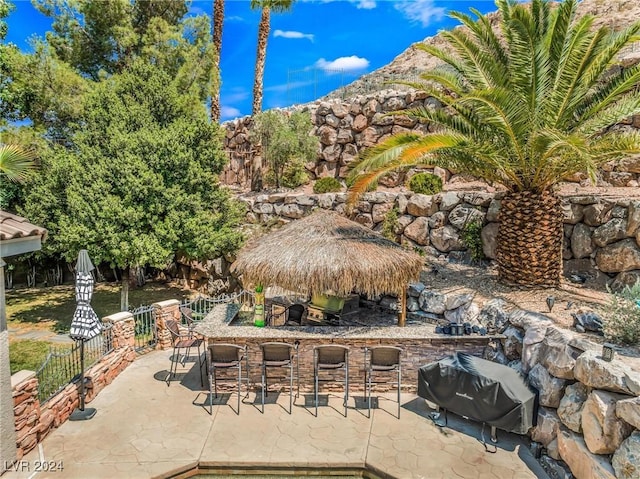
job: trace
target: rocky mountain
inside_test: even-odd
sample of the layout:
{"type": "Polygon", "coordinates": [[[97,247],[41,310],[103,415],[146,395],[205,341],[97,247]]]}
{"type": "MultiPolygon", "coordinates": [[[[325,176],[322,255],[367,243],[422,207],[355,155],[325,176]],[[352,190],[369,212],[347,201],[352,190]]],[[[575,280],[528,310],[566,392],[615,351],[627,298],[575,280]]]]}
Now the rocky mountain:
{"type": "MultiPolygon", "coordinates": [[[[396,80],[411,81],[418,80],[420,72],[432,69],[439,64],[439,60],[416,48],[419,43],[424,43],[446,48],[447,44],[438,34],[432,37],[428,37],[421,42],[412,45],[399,55],[390,63],[327,95],[324,99],[335,98],[349,98],[359,94],[365,94],[387,88],[399,89],[396,85],[387,84],[396,80]]],[[[594,27],[608,25],[615,30],[623,28],[640,19],[640,0],[581,0],[578,9],[578,16],[589,14],[596,16],[594,27]]],[[[638,42],[622,54],[621,63],[634,63],[640,60],[640,42],[638,42]]],[[[490,15],[493,24],[497,25],[497,12],[490,15]]]]}

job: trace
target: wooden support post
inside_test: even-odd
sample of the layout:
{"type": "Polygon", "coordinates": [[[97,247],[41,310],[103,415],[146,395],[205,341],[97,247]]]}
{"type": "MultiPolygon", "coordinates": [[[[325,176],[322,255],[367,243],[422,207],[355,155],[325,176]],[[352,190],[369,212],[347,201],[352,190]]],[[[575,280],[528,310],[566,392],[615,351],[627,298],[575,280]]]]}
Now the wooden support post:
{"type": "Polygon", "coordinates": [[[398,326],[403,327],[405,326],[406,318],[406,287],[401,290],[399,294],[399,301],[398,322],[398,326]]]}

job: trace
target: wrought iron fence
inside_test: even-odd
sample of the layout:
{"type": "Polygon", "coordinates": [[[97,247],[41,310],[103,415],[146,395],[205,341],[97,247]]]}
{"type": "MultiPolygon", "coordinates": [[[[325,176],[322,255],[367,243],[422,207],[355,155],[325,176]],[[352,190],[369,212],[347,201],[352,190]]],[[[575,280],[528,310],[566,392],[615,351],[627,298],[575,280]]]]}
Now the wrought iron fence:
{"type": "Polygon", "coordinates": [[[152,349],[157,344],[157,332],[156,317],[153,306],[141,306],[132,310],[131,310],[134,320],[134,329],[135,333],[134,338],[135,350],[139,353],[152,349]]]}
{"type": "MultiPolygon", "coordinates": [[[[73,346],[51,346],[47,357],[36,373],[38,381],[38,395],[41,405],[47,401],[73,381],[79,378],[81,373],[80,342],[76,342],[73,346]]],[[[89,368],[107,354],[113,350],[112,335],[112,325],[104,324],[103,332],[84,344],[85,369],[89,368]]]]}
{"type": "Polygon", "coordinates": [[[254,304],[254,292],[243,290],[239,292],[231,294],[224,294],[214,297],[199,295],[193,298],[184,299],[180,305],[191,309],[193,319],[196,321],[203,319],[217,304],[236,303],[240,305],[242,310],[252,309],[254,304]]]}

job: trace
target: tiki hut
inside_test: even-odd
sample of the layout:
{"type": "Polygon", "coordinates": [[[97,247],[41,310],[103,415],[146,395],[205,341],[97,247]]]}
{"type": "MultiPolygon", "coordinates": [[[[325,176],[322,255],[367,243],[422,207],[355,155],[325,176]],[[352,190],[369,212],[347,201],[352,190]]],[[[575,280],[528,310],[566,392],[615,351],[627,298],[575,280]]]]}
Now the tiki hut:
{"type": "Polygon", "coordinates": [[[292,222],[255,240],[241,250],[231,270],[242,275],[244,285],[275,285],[292,290],[302,290],[310,294],[331,292],[337,295],[346,295],[352,292],[363,293],[372,296],[382,294],[399,295],[402,305],[399,324],[404,324],[404,292],[408,283],[418,279],[423,263],[420,256],[383,237],[379,234],[334,212],[320,210],[308,216],[292,222]]]}

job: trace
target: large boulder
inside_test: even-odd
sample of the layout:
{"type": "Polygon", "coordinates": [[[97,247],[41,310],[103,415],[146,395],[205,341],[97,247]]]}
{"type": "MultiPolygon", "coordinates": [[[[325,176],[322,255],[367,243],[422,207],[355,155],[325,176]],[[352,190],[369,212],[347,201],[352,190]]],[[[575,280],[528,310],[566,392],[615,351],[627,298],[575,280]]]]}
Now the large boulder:
{"type": "Polygon", "coordinates": [[[421,282],[417,282],[419,283],[410,283],[408,286],[407,291],[408,295],[412,296],[413,297],[418,298],[423,291],[425,290],[425,285],[421,282]]]}
{"type": "Polygon", "coordinates": [[[582,410],[589,393],[589,389],[581,383],[577,382],[566,387],[564,395],[557,410],[557,414],[563,424],[571,430],[577,433],[582,433],[582,410]]]}
{"type": "Polygon", "coordinates": [[[634,239],[625,239],[608,245],[598,250],[596,254],[596,263],[601,271],[610,273],[640,269],[640,247],[634,239]]]}
{"type": "Polygon", "coordinates": [[[621,479],[640,479],[640,431],[636,431],[627,438],[615,452],[612,459],[612,465],[617,477],[621,479]]]}
{"type": "Polygon", "coordinates": [[[589,395],[584,404],[582,412],[582,424],[584,439],[589,451],[595,454],[612,454],[620,445],[633,431],[633,427],[616,416],[616,403],[620,400],[625,398],[625,396],[618,394],[605,391],[594,390],[589,395]]]}
{"type": "Polygon", "coordinates": [[[440,228],[436,228],[431,230],[429,235],[431,243],[435,248],[441,252],[461,251],[467,248],[466,246],[460,237],[456,229],[449,225],[447,225],[440,228]]]}
{"type": "Polygon", "coordinates": [[[640,394],[640,373],[633,371],[623,363],[615,359],[610,362],[604,361],[600,355],[595,351],[586,351],[577,358],[574,370],[575,379],[590,387],[615,392],[636,396],[640,394]]]}
{"type": "Polygon", "coordinates": [[[436,202],[434,201],[434,197],[430,195],[418,194],[413,194],[409,199],[407,205],[407,210],[408,214],[418,217],[429,216],[435,213],[438,209],[436,202]]]}
{"type": "Polygon", "coordinates": [[[418,299],[419,305],[422,310],[429,313],[442,314],[446,311],[445,302],[445,295],[436,291],[428,290],[424,290],[420,295],[418,299]]]}
{"type": "Polygon", "coordinates": [[[616,405],[616,416],[638,429],[640,429],[640,397],[631,398],[620,400],[616,405]]]}
{"type": "Polygon", "coordinates": [[[549,324],[542,323],[528,328],[525,333],[523,340],[522,362],[523,370],[526,373],[538,363],[539,353],[542,342],[546,334],[546,330],[549,324]]]}
{"type": "Polygon", "coordinates": [[[561,398],[563,397],[565,388],[568,382],[567,380],[553,377],[541,364],[536,364],[530,371],[528,377],[529,384],[539,392],[539,404],[546,407],[558,408],[561,398]]]}
{"type": "Polygon", "coordinates": [[[508,326],[502,334],[506,337],[503,341],[504,351],[508,359],[513,360],[520,359],[522,355],[524,333],[520,329],[513,326],[508,326]]]}
{"type": "Polygon", "coordinates": [[[450,310],[446,310],[444,314],[445,318],[451,323],[459,323],[461,324],[466,322],[477,325],[477,320],[479,313],[479,307],[474,303],[470,302],[462,305],[455,309],[450,310]]]}
{"type": "Polygon", "coordinates": [[[510,362],[505,355],[503,349],[501,342],[496,340],[491,340],[484,349],[483,354],[483,359],[484,359],[501,364],[506,365],[510,362]]]}
{"type": "Polygon", "coordinates": [[[592,236],[593,228],[583,223],[578,223],[573,229],[571,236],[571,251],[574,258],[578,259],[590,256],[595,249],[593,245],[592,236]]]}
{"type": "Polygon", "coordinates": [[[574,475],[577,479],[617,479],[614,470],[605,457],[592,454],[588,449],[582,437],[574,432],[566,430],[560,430],[558,433],[558,450],[561,458],[569,467],[574,475]]]}
{"type": "Polygon", "coordinates": [[[472,293],[463,293],[461,294],[447,294],[445,300],[445,306],[447,310],[452,310],[460,307],[469,303],[473,300],[474,294],[472,293]]]}
{"type": "Polygon", "coordinates": [[[429,233],[428,218],[424,217],[418,217],[410,224],[404,228],[403,234],[408,238],[420,245],[423,246],[429,245],[429,233]]]}
{"type": "Polygon", "coordinates": [[[482,306],[478,319],[481,324],[488,329],[494,327],[496,331],[501,332],[506,328],[509,318],[509,313],[507,310],[507,305],[505,301],[501,299],[492,299],[482,306]]]}
{"type": "Polygon", "coordinates": [[[458,192],[452,191],[446,191],[448,192],[443,192],[436,195],[436,201],[438,201],[440,205],[440,210],[445,211],[451,211],[455,206],[459,204],[461,200],[458,192]]]}
{"type": "Polygon", "coordinates": [[[619,240],[623,239],[627,236],[626,232],[627,228],[627,220],[622,218],[614,218],[603,225],[597,228],[593,232],[593,241],[597,246],[602,247],[619,240]]]}
{"type": "Polygon", "coordinates": [[[555,377],[566,379],[574,379],[574,371],[575,361],[582,351],[577,350],[569,345],[571,338],[570,333],[554,327],[549,327],[546,331],[545,337],[540,347],[539,358],[542,365],[555,377]]]}
{"type": "Polygon", "coordinates": [[[546,447],[557,437],[557,433],[560,421],[554,410],[543,407],[540,407],[538,411],[537,424],[531,431],[531,439],[542,444],[546,447]]]}
{"type": "Polygon", "coordinates": [[[553,323],[549,317],[545,315],[536,312],[518,309],[513,311],[509,316],[509,323],[526,331],[529,327],[540,324],[548,326],[552,325],[553,323]]]}
{"type": "Polygon", "coordinates": [[[448,219],[449,223],[459,230],[462,230],[466,224],[477,222],[483,223],[484,221],[485,214],[478,210],[478,209],[460,204],[455,207],[449,214],[448,219]]]}

